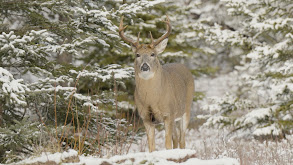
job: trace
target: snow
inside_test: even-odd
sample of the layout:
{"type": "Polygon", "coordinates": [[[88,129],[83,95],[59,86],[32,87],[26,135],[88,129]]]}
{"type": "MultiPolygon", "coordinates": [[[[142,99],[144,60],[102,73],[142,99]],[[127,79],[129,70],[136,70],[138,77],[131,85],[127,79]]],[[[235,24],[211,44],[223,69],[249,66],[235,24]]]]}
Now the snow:
{"type": "Polygon", "coordinates": [[[46,92],[57,91],[55,92],[62,91],[76,91],[76,88],[74,87],[63,87],[59,85],[56,87],[45,88],[39,89],[35,89],[34,92],[46,92]]]}
{"type": "Polygon", "coordinates": [[[262,119],[263,119],[267,116],[270,116],[271,114],[271,109],[267,108],[259,108],[259,109],[251,111],[251,112],[246,115],[245,114],[244,124],[251,124],[249,123],[256,124],[257,122],[257,120],[262,119]]]}
{"type": "Polygon", "coordinates": [[[97,41],[105,47],[110,47],[110,45],[105,42],[105,41],[101,39],[97,39],[97,41]]]}
{"type": "Polygon", "coordinates": [[[135,107],[128,102],[126,101],[120,101],[122,102],[118,102],[117,106],[124,109],[131,109],[135,110],[135,107]]]}
{"type": "Polygon", "coordinates": [[[165,2],[165,0],[157,0],[151,1],[141,0],[143,1],[139,1],[135,3],[121,5],[117,11],[117,12],[114,13],[114,15],[131,14],[137,13],[138,11],[145,10],[145,8],[151,7],[157,4],[165,2]]]}
{"type": "Polygon", "coordinates": [[[173,56],[180,57],[185,57],[189,56],[182,51],[177,51],[179,52],[166,52],[161,55],[163,57],[175,57],[173,56]]]}
{"type": "Polygon", "coordinates": [[[210,160],[206,160],[202,161],[204,160],[195,159],[191,159],[187,160],[185,164],[188,165],[196,165],[194,164],[199,165],[235,165],[240,164],[236,159],[228,158],[223,158],[221,159],[210,160]]]}
{"type": "Polygon", "coordinates": [[[71,149],[66,152],[50,154],[51,153],[43,153],[38,157],[32,157],[17,163],[18,164],[23,164],[44,163],[50,161],[56,162],[58,164],[66,160],[66,162],[70,162],[71,165],[78,164],[93,165],[106,164],[106,162],[110,164],[122,164],[120,165],[132,164],[136,165],[141,164],[146,164],[167,165],[174,165],[178,164],[185,165],[195,165],[193,164],[200,165],[237,165],[240,163],[236,159],[230,158],[224,158],[209,160],[203,160],[196,158],[196,154],[195,150],[187,149],[179,149],[156,151],[151,153],[147,152],[130,153],[125,155],[119,155],[108,158],[99,158],[92,156],[79,156],[77,151],[71,149]],[[74,159],[76,161],[71,162],[70,159],[74,159]],[[78,156],[79,160],[75,158],[78,156]]]}
{"type": "Polygon", "coordinates": [[[17,103],[17,104],[26,105],[26,103],[24,100],[25,96],[24,95],[25,93],[30,91],[30,90],[27,86],[23,84],[23,79],[14,79],[11,73],[7,70],[1,67],[0,68],[0,86],[2,83],[2,91],[0,91],[0,96],[3,95],[5,95],[11,98],[11,100],[17,103]]]}
{"type": "Polygon", "coordinates": [[[213,44],[215,44],[217,42],[221,43],[224,47],[224,44],[229,43],[232,45],[236,45],[237,44],[241,45],[245,45],[245,42],[249,42],[240,32],[236,31],[226,30],[222,30],[222,26],[218,25],[220,24],[216,24],[215,23],[214,28],[210,29],[211,34],[213,34],[213,36],[208,36],[207,39],[209,41],[213,44]]]}
{"type": "Polygon", "coordinates": [[[289,121],[293,119],[292,115],[290,114],[286,114],[286,115],[281,119],[286,121],[287,119],[289,121]]]}
{"type": "Polygon", "coordinates": [[[78,72],[74,70],[70,70],[69,72],[74,74],[78,74],[77,78],[78,77],[93,77],[96,82],[96,78],[98,78],[102,80],[104,82],[110,79],[114,76],[116,80],[117,79],[129,78],[131,77],[133,72],[133,68],[132,67],[126,68],[120,68],[121,66],[117,64],[111,64],[104,68],[98,68],[94,71],[92,72],[85,70],[78,72]]]}
{"type": "Polygon", "coordinates": [[[219,123],[219,126],[217,127],[221,128],[223,124],[222,123],[221,125],[222,121],[226,121],[230,119],[229,118],[222,116],[216,116],[209,118],[203,126],[215,125],[219,123]]]}
{"type": "Polygon", "coordinates": [[[63,160],[69,157],[77,156],[78,154],[78,152],[74,150],[71,149],[66,152],[59,153],[59,152],[53,154],[44,152],[38,157],[31,157],[22,161],[17,163],[18,164],[32,164],[37,162],[44,163],[48,161],[53,161],[57,163],[58,164],[62,162],[62,160],[63,160]]]}
{"type": "Polygon", "coordinates": [[[262,128],[257,128],[253,133],[253,135],[259,136],[262,135],[273,135],[277,136],[282,134],[282,130],[275,124],[272,124],[272,125],[262,128]]]}
{"type": "Polygon", "coordinates": [[[267,19],[266,21],[262,22],[258,22],[258,20],[257,19],[253,19],[253,21],[251,23],[251,27],[254,28],[258,29],[262,31],[273,30],[278,30],[285,27],[286,26],[287,26],[291,23],[289,22],[293,22],[293,19],[291,18],[284,18],[286,19],[280,18],[276,18],[278,19],[267,19]]]}
{"type": "Polygon", "coordinates": [[[7,70],[1,67],[0,68],[0,82],[8,82],[11,81],[9,80],[13,78],[12,74],[7,70]]]}

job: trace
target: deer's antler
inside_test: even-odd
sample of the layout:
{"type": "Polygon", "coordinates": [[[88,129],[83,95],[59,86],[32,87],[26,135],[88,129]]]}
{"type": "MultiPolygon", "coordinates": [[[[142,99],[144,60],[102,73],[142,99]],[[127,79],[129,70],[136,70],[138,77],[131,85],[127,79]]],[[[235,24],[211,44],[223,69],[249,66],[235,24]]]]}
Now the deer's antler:
{"type": "Polygon", "coordinates": [[[155,41],[154,40],[151,33],[150,31],[151,43],[151,47],[155,47],[156,46],[165,39],[171,34],[172,29],[169,18],[168,17],[167,15],[166,17],[166,21],[163,21],[166,23],[167,31],[167,32],[155,41]]]}
{"type": "Polygon", "coordinates": [[[128,26],[127,24],[124,28],[123,25],[123,19],[124,17],[122,16],[120,21],[119,30],[119,34],[122,39],[126,42],[129,42],[130,43],[137,48],[139,47],[139,43],[140,31],[138,34],[137,40],[136,42],[129,38],[128,38],[124,35],[124,31],[127,27],[128,26]]]}

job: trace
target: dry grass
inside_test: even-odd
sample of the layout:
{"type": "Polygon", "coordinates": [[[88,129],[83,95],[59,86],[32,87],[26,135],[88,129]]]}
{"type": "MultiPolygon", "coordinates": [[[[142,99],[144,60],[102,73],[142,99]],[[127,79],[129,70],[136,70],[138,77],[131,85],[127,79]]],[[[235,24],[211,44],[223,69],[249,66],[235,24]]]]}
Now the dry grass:
{"type": "MultiPolygon", "coordinates": [[[[204,129],[200,130],[194,129],[190,129],[186,135],[186,143],[188,149],[192,149],[196,151],[196,158],[202,159],[204,160],[221,158],[228,157],[237,159],[241,165],[289,165],[293,164],[293,136],[287,136],[287,139],[277,140],[279,141],[271,140],[264,140],[244,139],[228,138],[227,135],[228,131],[211,129],[204,129]]],[[[164,131],[156,131],[156,150],[164,150],[164,143],[165,135],[164,131]]],[[[145,136],[144,138],[131,148],[131,152],[143,152],[147,151],[147,141],[145,136]]]]}
{"type": "MultiPolygon", "coordinates": [[[[51,153],[62,152],[70,148],[77,150],[79,155],[88,154],[100,157],[108,156],[109,157],[116,155],[127,154],[136,137],[140,127],[139,121],[136,117],[135,113],[126,113],[121,111],[118,107],[118,90],[116,81],[114,75],[113,76],[114,87],[113,87],[115,103],[113,111],[115,112],[116,123],[109,123],[109,116],[104,115],[107,113],[99,112],[93,113],[91,107],[88,107],[86,114],[84,116],[80,116],[79,109],[82,109],[76,105],[75,100],[73,96],[75,91],[72,92],[67,103],[66,116],[63,126],[57,125],[57,119],[56,96],[56,90],[54,97],[54,108],[55,118],[54,129],[49,129],[44,122],[40,113],[37,112],[41,123],[43,123],[45,134],[49,136],[39,140],[41,144],[36,144],[33,149],[34,151],[33,156],[37,156],[44,152],[49,152],[51,153]],[[91,132],[89,127],[91,122],[96,121],[95,126],[97,130],[97,133],[91,132]],[[117,132],[115,135],[106,127],[111,124],[114,124],[117,132]]],[[[77,77],[74,87],[76,88],[80,77],[77,77]]]]}
{"type": "Polygon", "coordinates": [[[290,137],[290,139],[285,139],[277,141],[266,140],[264,141],[253,140],[235,139],[227,139],[223,136],[220,135],[217,137],[202,139],[202,143],[201,146],[194,146],[194,148],[197,152],[197,157],[201,159],[212,159],[224,157],[229,157],[238,159],[241,165],[249,165],[253,164],[262,165],[266,164],[267,165],[288,165],[293,164],[293,150],[292,145],[293,141],[293,137],[290,137]]]}

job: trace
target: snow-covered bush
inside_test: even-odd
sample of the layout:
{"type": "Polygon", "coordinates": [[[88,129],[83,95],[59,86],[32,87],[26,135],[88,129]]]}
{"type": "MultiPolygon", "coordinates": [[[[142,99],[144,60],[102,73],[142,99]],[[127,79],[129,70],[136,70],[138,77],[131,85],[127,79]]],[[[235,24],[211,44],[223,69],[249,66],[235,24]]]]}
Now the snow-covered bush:
{"type": "Polygon", "coordinates": [[[209,117],[207,125],[222,126],[228,126],[243,136],[275,136],[282,137],[286,134],[292,133],[293,127],[293,88],[292,84],[293,80],[293,64],[292,57],[293,51],[292,47],[293,39],[292,33],[293,27],[292,8],[290,8],[291,2],[287,1],[262,0],[250,1],[222,0],[226,5],[228,14],[238,19],[238,23],[241,27],[234,27],[235,31],[219,29],[216,37],[211,39],[221,44],[227,44],[232,46],[236,44],[239,49],[243,52],[239,55],[242,59],[239,66],[237,66],[234,75],[239,75],[239,81],[237,82],[238,90],[231,94],[232,96],[216,102],[205,109],[211,110],[215,107],[217,107],[215,111],[211,112],[211,117],[209,117]],[[227,112],[227,106],[229,107],[227,112]]]}
{"type": "Polygon", "coordinates": [[[9,125],[9,127],[0,128],[0,142],[1,152],[6,152],[4,153],[0,153],[6,156],[2,157],[3,161],[9,163],[13,163],[14,161],[18,161],[22,159],[27,154],[32,152],[34,147],[39,143],[42,136],[45,136],[49,135],[45,132],[40,132],[39,125],[39,123],[35,123],[30,121],[26,119],[25,119],[21,121],[14,120],[14,124],[13,125],[9,125]]]}

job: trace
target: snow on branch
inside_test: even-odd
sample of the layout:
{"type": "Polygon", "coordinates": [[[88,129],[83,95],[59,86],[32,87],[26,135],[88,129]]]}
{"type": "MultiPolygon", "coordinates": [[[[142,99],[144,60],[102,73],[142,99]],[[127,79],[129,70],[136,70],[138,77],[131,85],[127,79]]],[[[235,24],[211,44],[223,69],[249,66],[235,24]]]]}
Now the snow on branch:
{"type": "Polygon", "coordinates": [[[253,131],[253,135],[258,136],[269,136],[271,135],[278,136],[282,135],[282,129],[280,129],[278,125],[275,122],[274,124],[264,127],[258,128],[253,131]]]}
{"type": "Polygon", "coordinates": [[[135,3],[121,5],[117,11],[112,14],[116,16],[118,15],[119,16],[125,14],[133,14],[144,11],[144,10],[153,6],[157,4],[159,4],[165,2],[165,0],[156,0],[152,1],[142,0],[143,1],[138,1],[135,3]]]}
{"type": "Polygon", "coordinates": [[[236,123],[236,125],[239,123],[243,124],[241,125],[253,124],[253,125],[257,124],[259,120],[262,120],[266,118],[267,117],[271,117],[271,109],[269,108],[260,108],[258,109],[252,110],[252,111],[244,116],[242,117],[244,118],[237,119],[235,123],[236,123]]]}
{"type": "Polygon", "coordinates": [[[28,92],[31,90],[24,84],[23,83],[23,79],[14,79],[11,73],[5,69],[1,67],[0,68],[0,86],[2,90],[0,92],[0,97],[9,97],[10,101],[22,105],[26,105],[25,99],[25,95],[27,91],[28,92]]]}
{"type": "Polygon", "coordinates": [[[233,31],[225,29],[223,31],[221,26],[217,24],[215,24],[213,28],[210,28],[208,32],[210,34],[205,36],[208,36],[206,37],[207,41],[213,44],[219,43],[224,46],[224,44],[235,45],[244,45],[248,44],[252,46],[253,42],[250,38],[245,37],[245,35],[238,31],[233,31]]]}
{"type": "Polygon", "coordinates": [[[121,66],[117,64],[108,65],[108,66],[104,68],[98,68],[93,71],[84,70],[78,72],[74,70],[70,70],[70,73],[77,74],[79,75],[76,77],[90,77],[94,78],[94,81],[97,81],[97,79],[101,79],[104,83],[107,80],[111,79],[114,75],[115,79],[118,79],[128,78],[132,77],[133,69],[134,68],[121,68],[121,66]]]}
{"type": "Polygon", "coordinates": [[[182,51],[177,51],[179,52],[166,52],[161,55],[163,57],[186,57],[189,55],[187,54],[182,51]]]}
{"type": "Polygon", "coordinates": [[[267,56],[267,57],[271,57],[276,59],[277,58],[284,52],[288,52],[293,50],[291,47],[292,43],[293,43],[293,39],[289,38],[290,36],[291,35],[286,35],[285,38],[285,40],[281,41],[278,43],[272,46],[267,44],[264,44],[255,46],[254,50],[250,52],[247,56],[248,57],[252,59],[259,59],[263,58],[267,56]]]}
{"type": "Polygon", "coordinates": [[[293,24],[292,26],[293,20],[293,18],[277,18],[275,19],[266,19],[265,21],[261,21],[257,19],[253,19],[250,23],[250,27],[251,27],[260,31],[275,30],[283,30],[285,28],[289,29],[287,30],[292,30],[293,28],[293,24]]]}

